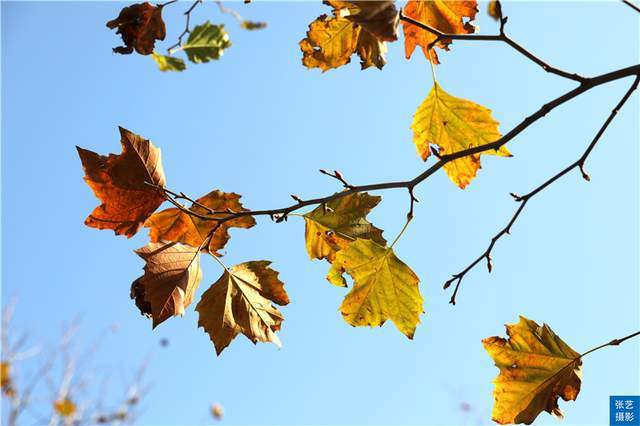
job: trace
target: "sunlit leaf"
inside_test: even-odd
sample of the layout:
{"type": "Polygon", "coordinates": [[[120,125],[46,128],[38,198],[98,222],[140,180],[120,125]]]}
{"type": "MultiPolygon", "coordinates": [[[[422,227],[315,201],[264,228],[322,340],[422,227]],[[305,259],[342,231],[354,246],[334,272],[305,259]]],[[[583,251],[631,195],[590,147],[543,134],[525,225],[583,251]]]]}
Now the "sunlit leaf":
{"type": "MultiPolygon", "coordinates": [[[[475,32],[475,28],[469,21],[473,21],[478,10],[476,0],[431,0],[427,1],[415,0],[409,0],[403,10],[405,16],[412,18],[440,31],[446,34],[467,34],[475,32]]],[[[438,37],[430,32],[404,20],[403,25],[405,40],[405,55],[409,59],[417,46],[421,46],[426,58],[435,64],[439,63],[438,56],[434,49],[428,48],[438,37]]],[[[452,41],[448,39],[442,39],[435,45],[447,51],[452,41]]]]}
{"type": "Polygon", "coordinates": [[[368,33],[380,41],[393,41],[397,40],[398,33],[399,15],[394,2],[389,0],[377,1],[347,1],[325,0],[324,3],[332,7],[334,15],[346,18],[359,25],[368,33]]]}
{"type": "Polygon", "coordinates": [[[501,424],[518,423],[531,424],[543,410],[562,418],[562,412],[558,406],[558,398],[562,397],[565,401],[576,400],[581,386],[581,368],[582,362],[579,354],[571,348],[546,325],[540,326],[535,322],[521,316],[519,323],[506,325],[508,340],[497,336],[487,338],[482,341],[485,348],[501,372],[495,380],[494,403],[492,414],[493,420],[501,424]]]}
{"type": "Polygon", "coordinates": [[[130,54],[135,50],[138,54],[147,55],[152,54],[156,40],[164,40],[166,33],[165,25],[161,15],[162,10],[162,6],[155,6],[150,3],[146,2],[125,7],[120,11],[119,16],[115,19],[106,23],[107,27],[111,29],[117,28],[116,34],[120,34],[125,45],[113,49],[114,52],[122,54],[130,54]]]}
{"type": "Polygon", "coordinates": [[[118,155],[101,156],[91,151],[78,147],[77,149],[85,171],[85,181],[92,189],[94,193],[102,202],[84,221],[87,226],[102,229],[112,229],[118,235],[133,236],[144,222],[165,200],[162,192],[148,185],[147,183],[164,186],[165,180],[160,151],[148,140],[125,129],[120,126],[122,153],[118,155]]]}
{"type": "Polygon", "coordinates": [[[153,60],[156,62],[160,70],[164,72],[169,71],[182,71],[186,69],[186,65],[182,59],[177,57],[162,55],[153,52],[152,55],[153,60]]]}
{"type": "Polygon", "coordinates": [[[185,308],[189,306],[201,279],[200,260],[200,254],[197,248],[178,243],[161,242],[157,243],[151,243],[135,251],[146,262],[144,275],[133,282],[131,288],[131,295],[142,314],[152,317],[152,324],[154,328],[172,316],[183,315],[185,308]]]}
{"type": "Polygon", "coordinates": [[[205,63],[210,61],[219,59],[223,54],[225,49],[229,48],[231,44],[229,37],[224,28],[224,25],[214,25],[208,21],[193,28],[190,33],[186,43],[181,46],[181,50],[185,52],[189,60],[194,63],[205,63]]]}
{"type": "Polygon", "coordinates": [[[502,11],[501,4],[499,0],[490,0],[488,4],[488,9],[487,9],[489,16],[498,21],[502,18],[502,11]]]}
{"type": "Polygon", "coordinates": [[[197,214],[209,216],[212,220],[204,220],[184,212],[177,208],[169,208],[154,214],[145,222],[144,226],[150,228],[150,238],[153,243],[162,240],[180,242],[195,247],[200,247],[211,231],[215,230],[208,244],[202,249],[214,255],[222,256],[218,251],[224,247],[230,238],[228,231],[230,227],[243,228],[250,228],[256,223],[253,217],[249,215],[239,217],[220,223],[216,220],[229,216],[228,211],[235,212],[247,211],[240,202],[241,195],[233,193],[227,193],[215,190],[196,200],[197,204],[192,205],[189,210],[197,214]],[[205,206],[218,213],[210,215],[205,206]]]}
{"type": "MultiPolygon", "coordinates": [[[[421,158],[425,161],[431,154],[430,145],[438,145],[440,154],[449,154],[496,141],[501,137],[498,128],[499,123],[492,116],[490,110],[471,101],[455,97],[444,91],[436,81],[428,96],[418,108],[414,116],[411,128],[413,132],[413,141],[421,158]]],[[[455,184],[464,189],[476,175],[477,171],[481,166],[480,161],[480,154],[475,154],[451,161],[444,165],[444,170],[455,184]]],[[[497,151],[489,150],[481,153],[508,157],[512,155],[504,146],[497,151]]]]}
{"type": "Polygon", "coordinates": [[[269,267],[270,261],[250,261],[230,267],[203,295],[196,308],[199,314],[198,324],[208,333],[216,349],[218,355],[225,349],[238,334],[242,333],[254,343],[259,342],[272,342],[280,347],[280,341],[275,332],[279,330],[284,319],[280,311],[271,304],[285,305],[289,303],[289,298],[285,291],[283,282],[279,280],[278,273],[269,267]]]}
{"type": "Polygon", "coordinates": [[[419,280],[415,273],[403,262],[397,258],[392,248],[382,246],[374,241],[359,238],[338,252],[327,277],[331,282],[337,285],[346,284],[341,274],[347,272],[353,279],[353,288],[345,297],[340,310],[346,322],[354,326],[381,326],[389,318],[403,334],[412,340],[423,309],[423,300],[418,287],[419,280]]]}
{"type": "Polygon", "coordinates": [[[378,196],[372,196],[366,193],[355,193],[330,201],[324,206],[319,206],[312,211],[305,214],[305,235],[307,251],[311,259],[326,259],[333,262],[337,251],[344,248],[356,238],[370,239],[386,246],[386,241],[382,236],[382,230],[372,225],[366,218],[367,214],[383,199],[378,196]]]}
{"type": "Polygon", "coordinates": [[[56,413],[62,417],[68,417],[73,416],[76,412],[76,406],[74,402],[69,398],[63,398],[65,399],[58,400],[54,402],[54,409],[56,413]]]}

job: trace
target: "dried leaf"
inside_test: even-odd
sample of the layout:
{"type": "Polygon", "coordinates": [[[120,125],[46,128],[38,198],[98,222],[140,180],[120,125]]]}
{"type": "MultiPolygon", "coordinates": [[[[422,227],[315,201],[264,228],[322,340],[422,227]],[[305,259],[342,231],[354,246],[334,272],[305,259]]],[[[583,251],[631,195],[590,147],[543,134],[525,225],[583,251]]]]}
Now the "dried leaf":
{"type": "Polygon", "coordinates": [[[399,14],[395,6],[395,2],[390,0],[376,1],[343,1],[325,0],[324,3],[332,7],[334,15],[346,18],[359,25],[372,36],[381,41],[395,41],[398,37],[399,14]]]}
{"type": "MultiPolygon", "coordinates": [[[[431,0],[427,1],[409,0],[403,10],[404,15],[436,29],[445,34],[469,34],[474,32],[475,28],[469,21],[473,21],[478,10],[476,0],[431,0]]],[[[408,60],[417,46],[421,46],[426,58],[434,64],[439,64],[438,56],[434,49],[429,49],[430,45],[436,40],[437,36],[404,20],[403,25],[405,40],[405,54],[408,60]]],[[[452,40],[444,38],[435,45],[447,51],[452,40]]]]}
{"type": "Polygon", "coordinates": [[[268,24],[265,22],[256,21],[242,20],[240,23],[241,28],[251,31],[256,30],[260,30],[266,28],[268,24]]]}
{"type": "Polygon", "coordinates": [[[275,332],[279,330],[284,318],[278,309],[271,304],[285,305],[290,302],[284,288],[284,284],[278,279],[278,273],[269,267],[270,261],[250,261],[230,267],[203,295],[196,308],[199,314],[198,324],[208,333],[219,355],[238,334],[242,333],[254,343],[259,342],[272,342],[280,347],[280,342],[275,332]]]}
{"type": "Polygon", "coordinates": [[[116,34],[120,34],[125,45],[113,49],[114,52],[122,54],[131,54],[135,48],[136,53],[144,55],[149,55],[154,51],[155,40],[164,40],[166,33],[165,25],[161,15],[162,10],[162,6],[155,6],[150,3],[146,2],[125,7],[120,11],[119,16],[115,19],[106,23],[107,27],[111,29],[117,28],[116,34]]]}
{"type": "MultiPolygon", "coordinates": [[[[413,132],[413,141],[420,156],[425,162],[431,153],[430,146],[437,145],[440,149],[440,154],[449,154],[496,141],[501,137],[498,128],[499,123],[492,117],[490,110],[471,101],[455,97],[444,91],[436,81],[428,96],[418,108],[414,116],[411,128],[413,132]]],[[[444,170],[454,183],[464,189],[476,175],[477,171],[481,166],[480,161],[480,154],[474,154],[448,162],[444,166],[444,170]]],[[[504,146],[497,151],[489,150],[482,153],[507,157],[512,156],[504,146]]]]}
{"type": "Polygon", "coordinates": [[[216,420],[220,420],[223,418],[224,414],[223,407],[218,404],[213,404],[211,407],[211,413],[212,417],[216,420]]]}
{"type": "Polygon", "coordinates": [[[62,417],[68,417],[73,416],[76,412],[76,406],[74,402],[69,398],[63,398],[65,399],[58,400],[54,402],[54,409],[56,413],[62,417]]]}
{"type": "Polygon", "coordinates": [[[369,212],[383,199],[378,196],[372,196],[366,193],[355,193],[328,202],[325,207],[319,206],[312,211],[305,214],[305,229],[306,249],[311,259],[326,259],[331,262],[335,259],[336,252],[344,248],[356,238],[370,239],[382,245],[386,245],[386,241],[382,236],[382,230],[372,225],[366,218],[369,212]]]}
{"type": "Polygon", "coordinates": [[[324,72],[330,69],[337,68],[350,62],[350,57],[356,50],[360,28],[347,19],[343,18],[327,17],[326,15],[322,15],[309,25],[309,29],[306,38],[300,41],[299,45],[303,53],[302,63],[308,68],[319,68],[324,72]]]}
{"type": "Polygon", "coordinates": [[[152,55],[153,60],[156,62],[160,70],[164,72],[169,71],[176,71],[180,72],[186,69],[186,65],[182,59],[177,57],[162,55],[153,52],[152,55]]]}
{"type": "Polygon", "coordinates": [[[160,151],[148,140],[125,129],[120,126],[122,153],[118,155],[101,156],[94,152],[77,147],[78,152],[86,175],[84,178],[95,194],[103,202],[84,220],[87,226],[102,229],[112,229],[118,235],[133,236],[144,222],[165,200],[162,192],[148,185],[147,182],[159,186],[164,186],[165,180],[160,151]]]}
{"type": "Polygon", "coordinates": [[[153,329],[172,316],[183,315],[185,308],[189,306],[201,279],[200,256],[197,248],[175,242],[171,243],[163,241],[158,243],[153,242],[135,251],[146,262],[144,275],[133,282],[131,288],[131,295],[142,314],[152,318],[153,329]]]}
{"type": "Polygon", "coordinates": [[[162,240],[180,242],[195,247],[201,246],[211,231],[215,230],[207,246],[202,249],[209,252],[213,255],[222,256],[218,251],[224,247],[230,238],[228,231],[230,227],[243,228],[251,228],[256,222],[252,216],[242,216],[220,223],[216,220],[229,216],[228,210],[235,212],[247,211],[239,201],[241,196],[235,193],[227,193],[215,190],[196,200],[197,204],[192,205],[189,210],[197,214],[209,216],[212,220],[205,220],[190,215],[177,208],[169,208],[154,214],[145,222],[144,226],[150,228],[150,238],[153,243],[162,240]],[[212,210],[221,213],[211,214],[202,206],[206,206],[212,210]]]}
{"type": "Polygon", "coordinates": [[[493,18],[495,20],[500,21],[502,18],[502,11],[501,4],[499,0],[490,0],[488,4],[488,12],[489,16],[493,18]]]}
{"type": "Polygon", "coordinates": [[[535,322],[520,316],[520,323],[506,325],[508,340],[496,336],[487,338],[482,341],[485,348],[501,372],[495,380],[494,401],[492,416],[493,420],[501,424],[516,423],[531,424],[543,410],[562,418],[562,412],[558,406],[558,398],[562,397],[565,401],[576,400],[581,384],[581,355],[572,349],[545,324],[541,327],[535,322]]]}
{"type": "Polygon", "coordinates": [[[191,62],[196,63],[206,63],[210,61],[219,59],[223,54],[225,49],[231,46],[228,35],[224,29],[224,25],[214,25],[208,21],[203,24],[197,26],[192,29],[186,43],[182,45],[180,49],[184,51],[191,62]]]}
{"type": "Polygon", "coordinates": [[[353,288],[345,297],[340,310],[346,322],[354,326],[382,326],[387,319],[391,319],[398,329],[410,339],[412,339],[421,314],[423,310],[423,300],[418,287],[419,280],[413,271],[394,254],[392,248],[382,246],[374,241],[357,238],[344,249],[337,252],[336,257],[326,279],[337,285],[346,284],[342,275],[345,272],[353,278],[353,288]]]}

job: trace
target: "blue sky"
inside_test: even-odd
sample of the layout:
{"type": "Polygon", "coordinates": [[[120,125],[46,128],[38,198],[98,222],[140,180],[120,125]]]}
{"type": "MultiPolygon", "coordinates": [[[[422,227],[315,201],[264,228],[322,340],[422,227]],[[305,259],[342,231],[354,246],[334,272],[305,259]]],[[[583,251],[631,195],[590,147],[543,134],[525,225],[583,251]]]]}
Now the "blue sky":
{"type": "MultiPolygon", "coordinates": [[[[193,306],[184,317],[171,319],[154,331],[129,298],[129,283],[141,274],[143,262],[131,251],[147,243],[145,231],[130,240],[83,226],[83,219],[98,203],[84,182],[75,144],[102,153],[119,152],[118,124],[146,137],[162,149],[168,187],[197,197],[213,189],[242,193],[244,205],[255,210],[289,205],[289,193],[311,198],[338,190],[336,183],[316,172],[319,168],[338,169],[354,184],[411,178],[425,169],[411,142],[411,117],[432,86],[429,64],[418,52],[411,61],[404,60],[402,40],[390,46],[385,70],[360,71],[357,61],[324,74],[301,67],[298,45],[312,19],[329,10],[319,2],[232,4],[248,19],[269,21],[266,31],[246,32],[212,3],[197,9],[192,22],[226,22],[233,45],[218,63],[190,66],[184,74],[159,73],[150,57],[112,55],[120,39],[103,25],[125,4],[74,2],[2,2],[2,302],[18,297],[15,326],[54,344],[62,323],[80,314],[83,326],[80,338],[89,340],[112,323],[120,327],[94,359],[98,373],[113,374],[116,387],[151,350],[154,354],[148,376],[152,385],[141,424],[198,424],[209,421],[208,408],[213,401],[224,405],[226,424],[439,424],[490,423],[492,380],[498,372],[479,341],[486,336],[504,335],[504,323],[516,322],[519,314],[549,325],[579,353],[639,329],[639,105],[637,92],[610,127],[588,161],[589,184],[574,171],[533,199],[509,235],[495,247],[493,274],[479,266],[466,277],[455,308],[441,284],[476,257],[517,208],[508,192],[526,193],[578,157],[632,81],[618,81],[593,90],[556,110],[509,143],[513,159],[483,157],[483,168],[467,190],[458,190],[441,171],[419,187],[416,219],[396,247],[397,254],[419,274],[426,312],[412,342],[387,323],[383,328],[351,328],[337,311],[345,292],[325,282],[326,263],[309,260],[304,248],[304,224],[298,217],[280,225],[261,218],[254,229],[233,231],[224,259],[227,264],[267,258],[280,273],[292,301],[283,311],[282,350],[267,344],[255,346],[240,335],[218,359],[208,336],[198,329],[193,306]],[[472,405],[471,415],[460,411],[462,401],[472,405]],[[169,338],[169,348],[159,348],[160,338],[169,338]]],[[[592,76],[639,62],[638,15],[619,2],[505,3],[509,35],[553,65],[592,76]]],[[[504,133],[549,100],[573,87],[572,83],[547,73],[502,44],[454,42],[450,52],[441,53],[437,76],[445,91],[491,107],[504,133]]],[[[615,348],[606,348],[585,358],[582,390],[576,402],[563,403],[566,425],[607,423],[609,395],[640,394],[640,339],[615,348]]],[[[388,191],[370,218],[391,238],[401,229],[407,205],[405,191],[388,191]]],[[[167,48],[183,27],[181,2],[166,9],[167,48]]],[[[222,274],[219,265],[207,259],[199,295],[222,274]]],[[[483,34],[497,31],[482,3],[478,23],[483,34]]],[[[544,412],[535,424],[558,424],[544,412]]]]}

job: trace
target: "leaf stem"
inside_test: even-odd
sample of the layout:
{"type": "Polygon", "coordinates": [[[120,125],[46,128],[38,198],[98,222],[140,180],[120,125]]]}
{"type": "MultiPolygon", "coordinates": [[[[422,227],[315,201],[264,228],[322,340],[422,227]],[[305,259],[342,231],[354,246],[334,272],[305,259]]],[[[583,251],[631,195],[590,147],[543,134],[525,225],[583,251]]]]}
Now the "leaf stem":
{"type": "Polygon", "coordinates": [[[596,347],[587,351],[580,355],[580,359],[581,358],[591,353],[608,346],[617,346],[627,340],[637,336],[640,335],[640,331],[636,332],[622,338],[616,339],[614,339],[609,342],[596,347]]]}
{"type": "Polygon", "coordinates": [[[408,227],[408,226],[411,221],[413,217],[409,215],[407,215],[407,219],[403,227],[399,233],[390,245],[389,247],[391,250],[404,233],[408,227]]]}

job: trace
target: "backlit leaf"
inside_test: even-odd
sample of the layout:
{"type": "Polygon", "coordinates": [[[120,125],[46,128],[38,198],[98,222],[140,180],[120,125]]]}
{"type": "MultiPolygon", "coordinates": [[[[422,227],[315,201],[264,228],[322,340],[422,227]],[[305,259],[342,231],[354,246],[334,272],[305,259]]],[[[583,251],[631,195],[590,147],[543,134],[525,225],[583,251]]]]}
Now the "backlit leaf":
{"type": "Polygon", "coordinates": [[[182,244],[162,241],[158,243],[153,242],[135,251],[146,262],[144,275],[133,282],[131,288],[131,296],[143,315],[151,316],[154,328],[172,316],[183,315],[185,308],[189,306],[201,279],[200,256],[197,248],[182,244]]]}
{"type": "Polygon", "coordinates": [[[152,55],[153,60],[156,62],[160,70],[164,72],[169,71],[182,71],[186,69],[186,65],[182,59],[177,57],[162,55],[153,52],[152,55]]]}
{"type": "Polygon", "coordinates": [[[218,251],[224,247],[230,238],[228,231],[230,227],[243,228],[251,228],[256,222],[252,216],[241,216],[219,224],[215,219],[223,218],[228,216],[227,210],[235,212],[247,211],[240,202],[240,195],[233,193],[227,193],[215,190],[196,200],[199,205],[195,204],[189,208],[192,212],[209,217],[213,220],[205,220],[190,215],[177,208],[169,208],[154,214],[145,222],[144,226],[150,228],[150,238],[153,243],[162,240],[180,242],[195,247],[199,247],[212,230],[216,229],[204,250],[209,252],[213,255],[222,256],[218,251]],[[202,206],[206,206],[216,212],[221,212],[212,215],[202,206]]]}
{"type": "MultiPolygon", "coordinates": [[[[431,153],[430,146],[435,145],[440,148],[440,154],[449,154],[496,141],[501,137],[498,128],[499,123],[492,116],[490,110],[471,101],[455,97],[444,91],[440,85],[436,82],[428,96],[418,108],[414,116],[411,128],[413,132],[413,141],[420,156],[425,162],[431,153]]],[[[481,166],[480,161],[480,154],[474,154],[448,162],[444,166],[444,170],[455,184],[464,189],[476,175],[477,171],[481,166]]],[[[510,157],[509,151],[503,146],[498,151],[490,150],[481,153],[486,154],[510,157]]]]}
{"type": "Polygon", "coordinates": [[[138,54],[147,55],[152,54],[156,40],[164,40],[166,33],[165,25],[161,15],[162,10],[162,6],[155,6],[150,3],[146,2],[125,7],[120,11],[119,16],[115,19],[106,23],[107,27],[111,29],[117,28],[116,34],[120,34],[125,45],[113,49],[114,52],[122,54],[130,54],[135,50],[138,54]]]}
{"type": "Polygon", "coordinates": [[[231,43],[223,25],[214,25],[208,21],[203,24],[195,27],[190,32],[187,42],[180,47],[185,52],[189,60],[194,63],[205,63],[210,61],[219,59],[223,54],[225,49],[230,47],[231,43]]]}
{"type": "Polygon", "coordinates": [[[551,328],[545,324],[541,327],[535,322],[521,316],[519,323],[506,325],[508,340],[496,336],[487,338],[482,341],[485,348],[501,372],[495,380],[494,403],[492,414],[493,420],[501,424],[516,423],[531,424],[543,410],[559,417],[563,416],[557,402],[560,396],[566,401],[577,399],[581,385],[581,368],[582,362],[579,354],[571,348],[555,334],[551,328]]]}
{"type": "Polygon", "coordinates": [[[272,342],[280,347],[280,341],[275,332],[279,330],[284,318],[278,309],[271,304],[285,305],[289,303],[289,299],[284,289],[284,284],[278,278],[278,273],[269,267],[270,261],[250,261],[230,267],[203,295],[196,308],[199,314],[198,324],[208,333],[216,349],[218,355],[225,349],[238,334],[242,333],[254,343],[259,342],[272,342]]]}
{"type": "Polygon", "coordinates": [[[403,334],[412,339],[421,314],[423,310],[423,300],[418,287],[419,280],[415,273],[395,255],[392,248],[382,246],[374,241],[359,238],[338,252],[327,277],[331,282],[337,285],[345,284],[342,273],[347,272],[353,279],[353,287],[345,297],[340,310],[346,322],[354,326],[381,326],[389,318],[403,334]]]}
{"type": "Polygon", "coordinates": [[[399,14],[395,6],[395,2],[390,0],[378,1],[347,1],[325,0],[324,3],[334,8],[334,15],[344,17],[359,25],[372,36],[381,41],[393,41],[397,40],[398,32],[399,14]]]}
{"type": "Polygon", "coordinates": [[[311,23],[306,38],[299,42],[303,55],[303,65],[309,68],[320,68],[323,72],[333,68],[337,68],[350,62],[350,57],[356,50],[360,28],[355,24],[344,18],[327,17],[326,15],[322,15],[311,23]]]}
{"type": "MultiPolygon", "coordinates": [[[[475,32],[475,27],[468,21],[473,21],[478,10],[476,0],[431,0],[427,1],[409,0],[403,10],[405,16],[415,19],[446,34],[469,34],[475,32]]],[[[438,56],[434,49],[427,49],[438,37],[432,33],[404,20],[403,25],[405,40],[405,56],[409,59],[417,46],[421,46],[426,58],[434,64],[439,64],[438,56]]],[[[444,38],[435,45],[447,51],[452,41],[444,38]]]]}
{"type": "Polygon", "coordinates": [[[112,229],[118,235],[133,236],[144,222],[164,201],[163,193],[147,184],[147,182],[164,187],[165,180],[160,151],[148,140],[125,129],[120,126],[122,153],[118,155],[101,156],[94,152],[77,147],[78,152],[86,175],[84,179],[102,203],[99,207],[95,208],[85,221],[86,226],[102,229],[112,229]]]}
{"type": "Polygon", "coordinates": [[[74,402],[69,398],[63,398],[65,399],[58,400],[54,402],[54,409],[56,413],[62,417],[68,417],[73,416],[76,412],[76,406],[74,402]]]}
{"type": "Polygon", "coordinates": [[[355,193],[328,202],[325,207],[319,206],[312,211],[305,214],[305,235],[307,251],[311,259],[326,259],[332,262],[335,258],[336,252],[344,248],[356,238],[370,239],[382,245],[386,245],[386,241],[382,236],[382,230],[372,225],[366,218],[367,214],[383,199],[378,196],[372,196],[366,193],[355,193]]]}

